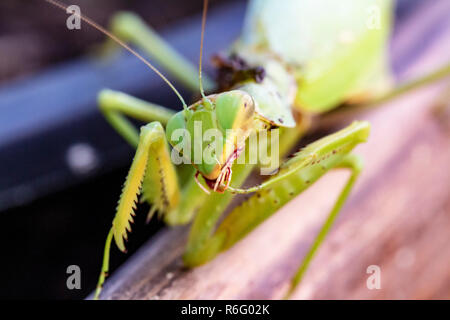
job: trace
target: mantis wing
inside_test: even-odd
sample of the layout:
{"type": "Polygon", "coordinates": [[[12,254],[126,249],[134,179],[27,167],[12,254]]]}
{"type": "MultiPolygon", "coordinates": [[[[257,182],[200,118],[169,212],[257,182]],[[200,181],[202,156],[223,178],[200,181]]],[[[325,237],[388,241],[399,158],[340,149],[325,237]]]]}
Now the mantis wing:
{"type": "Polygon", "coordinates": [[[296,98],[296,103],[301,109],[316,112],[325,112],[345,100],[363,96],[368,98],[367,93],[379,94],[389,86],[390,81],[386,60],[386,52],[391,22],[391,0],[274,0],[252,0],[249,5],[242,35],[238,45],[264,52],[273,52],[296,69],[296,78],[299,88],[296,98]]]}

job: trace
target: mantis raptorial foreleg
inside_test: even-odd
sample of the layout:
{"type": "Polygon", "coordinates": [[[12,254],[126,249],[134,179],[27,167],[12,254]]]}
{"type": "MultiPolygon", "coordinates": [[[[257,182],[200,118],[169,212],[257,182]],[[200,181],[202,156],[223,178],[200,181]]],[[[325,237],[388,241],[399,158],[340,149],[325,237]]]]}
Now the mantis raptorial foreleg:
{"type": "Polygon", "coordinates": [[[156,209],[163,214],[170,211],[179,205],[180,199],[180,191],[175,169],[170,159],[170,154],[163,127],[159,122],[153,122],[141,127],[138,146],[130,169],[127,177],[125,181],[111,229],[106,240],[105,250],[101,274],[97,288],[96,298],[100,292],[109,267],[109,251],[111,242],[113,237],[117,246],[121,251],[125,251],[124,239],[126,239],[132,221],[137,200],[142,188],[144,198],[148,201],[153,204],[152,210],[156,209]]]}
{"type": "MultiPolygon", "coordinates": [[[[132,44],[141,49],[149,55],[175,78],[187,88],[195,92],[199,89],[198,72],[198,68],[175,50],[138,16],[129,12],[123,12],[114,16],[111,23],[111,31],[121,39],[132,44]]],[[[206,91],[212,90],[215,86],[214,81],[203,75],[203,85],[206,91]]]]}
{"type": "Polygon", "coordinates": [[[265,187],[233,210],[218,227],[216,232],[212,233],[213,228],[207,214],[211,208],[202,207],[194,222],[189,243],[184,259],[185,263],[191,267],[208,261],[220,252],[229,248],[294,197],[302,192],[310,186],[330,169],[344,167],[352,168],[354,173],[340,195],[325,224],[293,281],[293,285],[297,284],[315,252],[325,236],[348,195],[361,167],[360,162],[356,157],[349,154],[356,145],[366,140],[369,133],[370,125],[366,122],[356,122],[348,127],[336,133],[323,138],[307,146],[284,164],[279,172],[265,183],[265,187]],[[208,230],[207,234],[204,230],[208,230]]]}

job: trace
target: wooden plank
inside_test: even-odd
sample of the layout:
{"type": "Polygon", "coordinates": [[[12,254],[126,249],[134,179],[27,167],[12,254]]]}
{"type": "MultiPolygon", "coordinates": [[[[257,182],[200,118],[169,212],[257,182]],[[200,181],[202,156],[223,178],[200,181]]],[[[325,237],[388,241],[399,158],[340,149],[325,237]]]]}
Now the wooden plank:
{"type": "MultiPolygon", "coordinates": [[[[444,122],[450,120],[433,116],[431,110],[436,99],[449,84],[444,81],[408,95],[363,116],[373,124],[369,142],[356,149],[366,160],[366,167],[350,199],[329,236],[313,261],[301,285],[294,294],[294,298],[344,299],[349,298],[450,298],[450,188],[450,132],[444,122]],[[366,286],[368,265],[378,265],[381,269],[381,290],[369,290],[366,286]]],[[[239,243],[206,265],[190,270],[182,269],[181,256],[187,233],[187,228],[166,229],[146,244],[106,282],[103,299],[277,299],[282,297],[292,276],[348,175],[345,171],[335,171],[327,175],[309,190],[289,203],[239,243]]],[[[427,34],[427,45],[402,74],[402,78],[412,78],[439,66],[448,60],[450,49],[450,23],[443,13],[450,13],[450,2],[442,0],[422,8],[397,30],[392,51],[399,55],[424,39],[413,39],[415,35],[436,25],[432,34],[427,34]]]]}

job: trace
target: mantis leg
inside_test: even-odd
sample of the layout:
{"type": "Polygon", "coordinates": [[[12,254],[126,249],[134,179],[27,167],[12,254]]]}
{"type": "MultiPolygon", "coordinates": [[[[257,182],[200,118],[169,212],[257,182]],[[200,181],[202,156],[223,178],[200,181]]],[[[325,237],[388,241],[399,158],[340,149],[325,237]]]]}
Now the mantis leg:
{"type": "MultiPolygon", "coordinates": [[[[191,176],[183,187],[181,202],[177,209],[170,212],[165,216],[165,222],[170,225],[174,225],[185,224],[191,221],[197,212],[198,217],[195,221],[191,231],[192,236],[189,237],[188,251],[194,248],[205,239],[209,237],[217,221],[235,196],[229,193],[222,194],[216,193],[208,195],[200,189],[192,176],[191,176]],[[209,228],[204,228],[206,223],[209,228]],[[201,207],[202,209],[198,212],[201,207]]],[[[294,128],[285,128],[280,134],[279,152],[281,160],[301,138],[308,129],[308,123],[301,122],[294,128]]],[[[232,185],[237,186],[242,185],[256,166],[249,164],[245,165],[236,163],[233,167],[233,172],[232,185]]],[[[244,155],[249,155],[249,150],[247,149],[244,155]]],[[[248,158],[244,163],[249,163],[248,158]]]]}
{"type": "Polygon", "coordinates": [[[130,224],[133,220],[134,211],[137,199],[142,190],[142,197],[154,205],[150,212],[148,218],[157,210],[163,215],[177,207],[180,201],[180,193],[178,181],[175,169],[170,158],[170,154],[163,127],[159,122],[153,122],[141,127],[138,146],[130,169],[124,184],[111,229],[106,240],[102,269],[96,291],[95,298],[98,298],[100,293],[109,268],[109,258],[111,242],[114,239],[117,246],[121,251],[126,251],[124,241],[127,237],[127,233],[131,230],[130,224]]]}
{"type": "Polygon", "coordinates": [[[121,92],[105,89],[99,93],[98,98],[99,108],[107,120],[129,144],[136,148],[139,141],[139,134],[137,128],[124,116],[128,116],[145,122],[158,121],[162,124],[165,125],[174,113],[173,111],[164,107],[141,100],[121,92]]]}
{"type": "MultiPolygon", "coordinates": [[[[138,16],[129,12],[123,12],[116,15],[113,19],[111,25],[112,32],[125,41],[131,43],[144,51],[148,54],[164,68],[174,77],[190,90],[195,91],[199,89],[198,71],[197,67],[176,51],[153,30],[138,16]]],[[[203,84],[206,91],[212,90],[215,86],[214,81],[203,75],[203,84]]]]}
{"type": "MultiPolygon", "coordinates": [[[[194,222],[184,260],[188,266],[193,266],[207,262],[220,252],[229,248],[294,197],[304,191],[329,170],[343,165],[349,160],[344,160],[355,146],[368,138],[370,125],[366,122],[356,122],[346,128],[319,140],[307,146],[282,165],[280,171],[272,177],[270,187],[258,191],[239,206],[233,209],[229,215],[225,218],[214,233],[212,231],[215,226],[208,225],[212,222],[206,218],[212,209],[206,206],[201,208],[194,222]],[[204,229],[210,232],[205,234],[204,229]]],[[[341,196],[339,202],[341,206],[345,197],[341,196]]]]}
{"type": "Polygon", "coordinates": [[[351,175],[349,179],[340,194],[327,218],[303,260],[300,267],[292,279],[290,287],[285,297],[288,298],[292,293],[300,282],[315,254],[327,235],[335,221],[343,205],[348,197],[355,182],[363,168],[362,159],[354,154],[348,154],[336,168],[347,168],[351,170],[351,175]]]}
{"type": "MultiPolygon", "coordinates": [[[[244,189],[240,188],[229,187],[227,191],[237,194],[246,194],[253,193],[270,188],[271,187],[288,178],[302,168],[321,162],[324,158],[330,156],[325,153],[329,152],[329,148],[341,144],[341,137],[339,137],[339,133],[344,133],[344,135],[352,134],[356,133],[356,138],[359,139],[357,134],[360,134],[361,127],[368,130],[367,123],[361,122],[355,122],[350,126],[339,132],[329,136],[309,145],[295,155],[292,160],[283,165],[279,173],[273,176],[264,182],[256,186],[244,189]],[[297,160],[302,159],[302,162],[297,160]],[[287,166],[289,169],[285,170],[287,166]]],[[[327,168],[323,167],[324,171],[327,168]]]]}

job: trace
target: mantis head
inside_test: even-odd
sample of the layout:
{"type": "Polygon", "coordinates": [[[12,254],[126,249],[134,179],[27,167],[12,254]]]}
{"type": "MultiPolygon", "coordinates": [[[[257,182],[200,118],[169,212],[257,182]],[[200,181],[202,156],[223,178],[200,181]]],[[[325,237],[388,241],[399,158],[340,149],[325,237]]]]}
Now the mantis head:
{"type": "Polygon", "coordinates": [[[177,153],[183,157],[185,163],[193,164],[198,171],[205,179],[208,185],[216,190],[223,183],[228,185],[231,179],[231,166],[245,148],[245,142],[249,135],[255,131],[255,102],[249,94],[241,90],[233,90],[205,97],[185,110],[176,113],[169,121],[166,128],[167,139],[177,153]]]}

